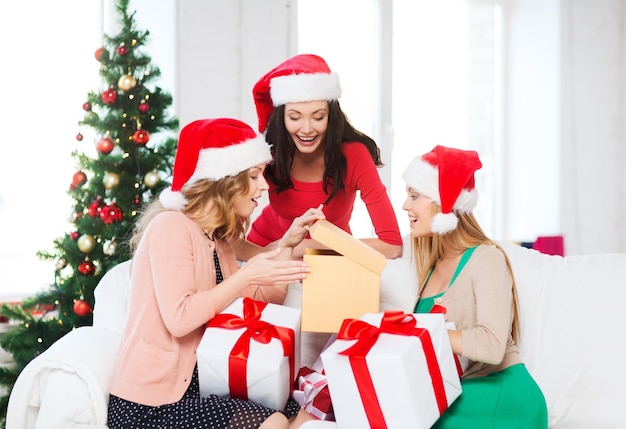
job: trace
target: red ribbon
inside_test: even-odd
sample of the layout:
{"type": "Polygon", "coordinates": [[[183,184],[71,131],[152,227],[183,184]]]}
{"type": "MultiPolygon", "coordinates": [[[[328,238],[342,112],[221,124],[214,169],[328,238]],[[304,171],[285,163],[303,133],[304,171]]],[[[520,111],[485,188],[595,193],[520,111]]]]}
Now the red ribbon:
{"type": "MultiPolygon", "coordinates": [[[[438,304],[434,304],[430,311],[430,313],[440,313],[445,315],[446,311],[447,313],[447,308],[443,306],[438,304]]],[[[461,377],[462,376],[464,371],[457,355],[453,353],[453,355],[455,363],[459,377],[461,377]]]]}
{"type": "Polygon", "coordinates": [[[349,360],[369,423],[371,428],[387,428],[365,358],[367,354],[376,342],[381,333],[409,336],[415,336],[421,341],[434,391],[440,415],[447,409],[448,405],[443,379],[429,331],[424,328],[416,327],[417,322],[412,314],[407,314],[400,311],[386,311],[383,315],[380,327],[373,326],[361,320],[353,319],[345,319],[337,335],[337,339],[344,340],[358,340],[353,345],[339,354],[348,356],[349,360]]]}
{"type": "Polygon", "coordinates": [[[262,312],[268,303],[253,300],[249,298],[243,298],[243,317],[225,313],[216,314],[207,324],[207,328],[212,327],[231,329],[245,329],[231,350],[229,357],[229,385],[230,395],[244,400],[248,400],[247,383],[247,363],[251,340],[267,345],[273,338],[279,339],[283,346],[283,356],[289,356],[290,376],[288,383],[290,391],[294,378],[295,333],[293,329],[273,325],[265,321],[260,320],[262,312]]]}

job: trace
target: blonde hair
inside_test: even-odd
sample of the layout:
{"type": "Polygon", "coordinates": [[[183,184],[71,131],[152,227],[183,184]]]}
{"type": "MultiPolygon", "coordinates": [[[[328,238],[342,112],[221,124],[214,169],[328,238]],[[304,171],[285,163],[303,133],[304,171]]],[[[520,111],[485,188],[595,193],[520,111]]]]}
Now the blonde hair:
{"type": "MultiPolygon", "coordinates": [[[[234,176],[229,176],[216,181],[205,179],[184,186],[181,192],[188,204],[180,211],[197,222],[203,230],[214,231],[214,237],[227,241],[236,238],[243,238],[250,225],[250,219],[239,217],[234,209],[235,202],[250,191],[249,171],[245,170],[234,176]]],[[[158,199],[148,204],[135,225],[134,233],[129,242],[131,252],[135,252],[147,227],[156,216],[166,210],[158,199]]]]}
{"type": "MultiPolygon", "coordinates": [[[[412,237],[412,246],[418,277],[418,296],[425,286],[429,272],[437,260],[442,256],[444,245],[454,251],[463,251],[471,247],[483,244],[496,246],[502,253],[512,280],[513,308],[512,337],[517,343],[519,335],[519,323],[518,298],[515,280],[509,258],[501,247],[495,242],[487,237],[472,213],[465,213],[455,212],[459,220],[457,227],[453,230],[443,235],[436,234],[426,237],[412,237]]],[[[441,212],[441,207],[433,201],[432,210],[433,215],[441,212]]]]}

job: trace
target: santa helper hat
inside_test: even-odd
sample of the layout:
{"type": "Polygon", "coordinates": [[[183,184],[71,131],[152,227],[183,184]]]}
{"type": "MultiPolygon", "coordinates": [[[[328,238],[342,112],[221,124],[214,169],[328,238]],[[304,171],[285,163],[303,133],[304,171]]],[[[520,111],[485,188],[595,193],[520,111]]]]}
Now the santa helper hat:
{"type": "Polygon", "coordinates": [[[332,72],[323,58],[312,54],[299,54],[288,59],[271,70],[258,81],[253,88],[253,95],[258,117],[258,128],[261,133],[265,132],[270,115],[275,107],[289,103],[323,100],[337,100],[341,95],[341,88],[338,74],[332,72]]]}
{"type": "Polygon", "coordinates": [[[185,207],[187,203],[181,192],[183,187],[203,179],[215,181],[222,179],[228,176],[233,176],[256,165],[269,162],[271,158],[270,147],[250,126],[236,119],[225,118],[197,120],[188,124],[181,130],[174,163],[172,185],[161,192],[159,199],[165,208],[179,210],[185,207]]]}
{"type": "Polygon", "coordinates": [[[464,150],[437,145],[432,151],[413,159],[402,176],[408,186],[416,191],[430,198],[441,207],[441,212],[435,215],[431,224],[431,232],[438,234],[444,234],[455,229],[458,223],[458,218],[454,212],[466,213],[472,211],[476,205],[478,198],[478,193],[475,187],[474,173],[483,166],[476,151],[464,150]]]}

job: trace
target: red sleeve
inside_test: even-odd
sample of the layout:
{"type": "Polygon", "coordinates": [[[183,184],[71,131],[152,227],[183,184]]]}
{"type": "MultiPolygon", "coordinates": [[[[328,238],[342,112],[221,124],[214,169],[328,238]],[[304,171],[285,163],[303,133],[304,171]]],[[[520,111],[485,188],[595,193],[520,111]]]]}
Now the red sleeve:
{"type": "Polygon", "coordinates": [[[402,245],[402,240],[394,210],[377,168],[366,147],[359,143],[346,143],[343,150],[347,160],[346,186],[353,186],[361,192],[361,198],[365,204],[378,238],[385,243],[393,245],[402,245]]]}

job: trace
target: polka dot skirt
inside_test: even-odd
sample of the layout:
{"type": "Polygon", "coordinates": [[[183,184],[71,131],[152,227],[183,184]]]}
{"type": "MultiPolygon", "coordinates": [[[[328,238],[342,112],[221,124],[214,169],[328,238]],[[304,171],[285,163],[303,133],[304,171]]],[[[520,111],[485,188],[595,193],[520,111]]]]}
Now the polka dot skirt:
{"type": "MultiPolygon", "coordinates": [[[[246,401],[234,398],[211,395],[207,397],[201,397],[199,391],[198,370],[196,364],[190,385],[180,401],[175,403],[152,407],[128,401],[114,395],[110,395],[108,411],[108,425],[110,429],[257,429],[275,410],[250,401],[246,401]]],[[[288,418],[295,416],[301,407],[290,398],[283,413],[288,418]]],[[[216,252],[214,258],[218,283],[223,279],[216,252]]]]}
{"type": "MultiPolygon", "coordinates": [[[[207,397],[200,397],[197,366],[196,365],[190,386],[181,400],[175,403],[152,407],[124,400],[114,395],[110,395],[108,414],[108,425],[110,429],[205,429],[256,429],[272,414],[277,411],[252,402],[228,397],[220,397],[216,395],[211,395],[207,397]]],[[[288,418],[295,416],[299,410],[299,405],[291,398],[283,412],[288,418]]]]}

